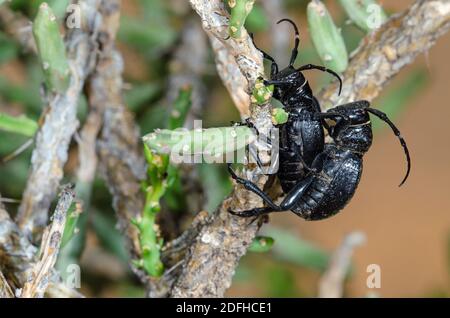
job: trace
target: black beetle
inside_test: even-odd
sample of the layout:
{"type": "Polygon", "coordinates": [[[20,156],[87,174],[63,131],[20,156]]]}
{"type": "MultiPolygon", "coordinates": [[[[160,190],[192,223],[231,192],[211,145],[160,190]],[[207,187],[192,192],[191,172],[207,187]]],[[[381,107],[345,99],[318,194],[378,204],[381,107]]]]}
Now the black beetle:
{"type": "Polygon", "coordinates": [[[342,87],[342,81],[336,73],[321,66],[307,65],[296,69],[292,66],[298,54],[299,34],[295,23],[286,18],[278,22],[289,21],[295,28],[295,44],[288,67],[280,71],[274,59],[260,49],[264,57],[272,62],[270,81],[265,81],[265,85],[274,85],[273,97],[279,100],[289,114],[288,122],[278,126],[280,130],[279,169],[277,175],[286,196],[280,205],[276,205],[257,185],[236,175],[229,164],[228,169],[233,179],[261,197],[268,206],[240,212],[229,212],[242,217],[249,217],[272,212],[291,210],[298,215],[308,220],[320,220],[334,215],[349,202],[357,188],[362,173],[362,157],[372,144],[372,131],[369,113],[374,114],[387,123],[398,137],[406,154],[408,166],[406,175],[401,184],[405,183],[410,171],[410,158],[407,146],[399,131],[384,113],[371,107],[367,101],[359,101],[336,107],[327,112],[323,113],[306,79],[301,72],[308,69],[318,69],[336,75],[342,87]],[[327,130],[333,141],[325,145],[323,127],[327,130]],[[331,119],[336,123],[330,127],[324,119],[331,119]]]}
{"type": "Polygon", "coordinates": [[[288,121],[284,124],[278,126],[280,133],[279,158],[279,169],[277,175],[281,183],[283,190],[287,193],[305,174],[305,170],[309,167],[316,156],[323,151],[324,143],[324,136],[323,125],[327,125],[324,118],[334,118],[340,115],[331,112],[323,114],[317,101],[307,80],[302,73],[302,71],[314,69],[330,73],[338,79],[340,83],[339,94],[342,86],[342,81],[338,74],[322,66],[308,64],[296,69],[293,65],[297,57],[300,40],[298,28],[294,22],[288,19],[282,19],[276,23],[288,22],[293,26],[295,33],[295,43],[291,55],[290,61],[288,66],[280,71],[276,61],[268,54],[261,49],[257,48],[263,55],[263,57],[271,62],[271,72],[269,81],[264,81],[264,85],[274,85],[273,97],[281,102],[286,111],[289,113],[288,121]]]}
{"type": "Polygon", "coordinates": [[[407,161],[407,172],[400,185],[404,184],[410,173],[411,162],[408,148],[400,132],[384,113],[371,107],[368,101],[358,101],[335,107],[332,111],[343,116],[328,130],[333,142],[326,143],[323,151],[313,161],[310,172],[303,179],[298,180],[279,205],[275,204],[269,197],[254,184],[247,180],[238,177],[231,171],[232,177],[248,189],[261,197],[268,206],[240,212],[228,211],[231,213],[243,217],[250,217],[273,212],[278,212],[290,210],[306,220],[319,220],[327,218],[339,212],[350,200],[353,196],[359,183],[362,171],[363,156],[369,149],[372,143],[372,131],[369,113],[374,114],[389,125],[399,139],[405,153],[407,161]]]}

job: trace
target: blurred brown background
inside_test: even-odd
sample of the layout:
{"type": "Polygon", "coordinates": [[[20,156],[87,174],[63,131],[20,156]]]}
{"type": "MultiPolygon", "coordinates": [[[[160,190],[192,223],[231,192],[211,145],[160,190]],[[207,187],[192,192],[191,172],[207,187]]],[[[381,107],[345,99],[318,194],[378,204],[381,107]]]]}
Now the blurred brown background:
{"type": "MultiPolygon", "coordinates": [[[[426,89],[408,105],[408,111],[403,114],[397,123],[411,150],[412,162],[412,173],[406,185],[401,188],[397,187],[405,168],[404,157],[396,139],[387,129],[378,135],[370,151],[366,157],[363,177],[357,193],[345,211],[334,218],[319,223],[310,223],[295,221],[298,225],[297,231],[329,248],[334,248],[344,234],[355,229],[365,232],[368,240],[366,245],[356,250],[355,259],[357,269],[351,284],[351,295],[355,296],[367,294],[366,282],[366,268],[368,264],[375,263],[380,265],[382,270],[382,287],[378,292],[383,296],[415,296],[449,285],[448,258],[448,243],[450,231],[450,164],[450,142],[447,136],[448,120],[450,116],[449,97],[449,74],[450,36],[446,35],[426,56],[421,56],[411,68],[421,64],[427,67],[430,77],[430,82],[426,89]]],[[[287,224],[295,222],[292,216],[286,216],[286,220],[275,220],[287,224]]],[[[408,75],[404,72],[398,77],[400,81],[408,75]]]]}

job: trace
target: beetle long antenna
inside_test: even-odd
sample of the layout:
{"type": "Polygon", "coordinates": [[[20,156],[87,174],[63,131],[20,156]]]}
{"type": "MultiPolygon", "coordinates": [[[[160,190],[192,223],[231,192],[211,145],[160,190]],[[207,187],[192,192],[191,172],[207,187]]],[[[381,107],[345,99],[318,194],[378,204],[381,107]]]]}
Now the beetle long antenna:
{"type": "Polygon", "coordinates": [[[300,37],[298,28],[296,24],[291,20],[286,18],[278,21],[277,24],[281,23],[282,22],[288,22],[294,27],[295,33],[295,43],[291,56],[289,66],[293,66],[294,63],[297,58],[298,53],[298,49],[300,41],[300,37]]]}
{"type": "Polygon", "coordinates": [[[279,67],[274,58],[264,51],[257,46],[254,39],[254,35],[253,33],[249,33],[250,36],[253,44],[258,51],[263,55],[263,58],[269,60],[271,63],[271,77],[273,77],[278,71],[279,67]]]}
{"type": "Polygon", "coordinates": [[[301,72],[305,70],[313,70],[313,69],[328,73],[332,75],[339,80],[339,90],[338,95],[340,95],[342,91],[343,82],[341,77],[335,72],[325,67],[320,65],[306,64],[297,69],[297,71],[301,72]]]}
{"type": "Polygon", "coordinates": [[[404,178],[400,184],[399,187],[403,185],[407,179],[410,173],[411,165],[411,163],[409,151],[406,143],[401,134],[399,130],[395,125],[388,117],[385,113],[376,109],[370,108],[366,108],[368,112],[369,112],[381,119],[381,120],[385,122],[390,126],[394,133],[398,138],[404,150],[406,156],[407,162],[407,172],[404,178]]]}

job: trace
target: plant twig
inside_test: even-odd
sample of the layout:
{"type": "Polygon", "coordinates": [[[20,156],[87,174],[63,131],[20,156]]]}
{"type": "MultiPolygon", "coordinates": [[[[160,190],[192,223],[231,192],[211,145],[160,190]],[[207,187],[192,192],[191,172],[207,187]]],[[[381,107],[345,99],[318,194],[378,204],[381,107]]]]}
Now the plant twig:
{"type": "Polygon", "coordinates": [[[317,52],[324,66],[333,70],[338,73],[342,73],[348,66],[348,56],[347,49],[339,28],[335,24],[332,17],[324,3],[319,0],[312,0],[308,3],[307,12],[308,24],[312,41],[317,52]]]}
{"type": "MultiPolygon", "coordinates": [[[[131,253],[132,259],[138,259],[140,254],[139,241],[139,230],[132,224],[132,220],[138,217],[143,210],[144,200],[140,185],[146,174],[146,165],[143,158],[139,134],[132,116],[122,104],[120,108],[118,108],[112,104],[110,99],[102,100],[108,108],[105,113],[104,124],[98,146],[98,150],[100,162],[99,167],[113,197],[113,205],[118,217],[120,231],[126,236],[128,249],[131,253]]],[[[110,94],[110,98],[114,97],[110,94]]]]}
{"type": "Polygon", "coordinates": [[[148,283],[148,276],[133,264],[133,261],[140,259],[141,251],[139,241],[139,231],[132,223],[132,219],[137,219],[144,207],[144,198],[141,188],[141,183],[146,175],[146,165],[143,154],[139,129],[132,115],[125,106],[122,94],[123,82],[122,76],[123,68],[123,60],[114,43],[119,25],[120,15],[120,0],[105,2],[103,9],[108,18],[105,20],[103,36],[104,43],[96,69],[89,83],[89,99],[90,107],[96,109],[103,109],[103,125],[97,145],[97,151],[99,158],[99,169],[108,186],[109,190],[113,197],[113,206],[116,212],[120,231],[124,234],[131,260],[131,267],[143,283],[148,283]]]}
{"type": "Polygon", "coordinates": [[[32,30],[32,24],[30,20],[21,14],[13,11],[6,5],[2,5],[0,8],[0,23],[5,32],[21,44],[25,51],[36,53],[37,51],[36,44],[33,37],[32,30]]]}
{"type": "Polygon", "coordinates": [[[47,91],[50,90],[60,94],[64,94],[68,87],[70,78],[69,77],[70,73],[69,64],[67,60],[64,42],[60,33],[60,26],[52,10],[46,2],[43,2],[40,6],[36,17],[33,24],[33,32],[39,55],[45,80],[45,87],[47,91]]]}
{"type": "Polygon", "coordinates": [[[38,236],[46,224],[48,217],[48,210],[57,190],[59,183],[63,176],[63,167],[68,158],[68,149],[70,141],[78,125],[76,113],[78,100],[86,78],[93,68],[97,51],[95,41],[98,23],[100,18],[97,11],[99,0],[89,0],[80,3],[83,20],[83,29],[69,29],[66,44],[68,60],[71,71],[69,87],[62,93],[53,92],[48,88],[46,98],[48,106],[43,116],[43,123],[36,136],[36,147],[33,152],[31,170],[17,217],[18,224],[25,232],[27,236],[34,234],[38,236]]]}
{"type": "Polygon", "coordinates": [[[236,38],[241,38],[241,30],[245,23],[246,18],[250,13],[253,7],[255,0],[229,0],[228,3],[231,13],[229,32],[231,37],[236,38]]]}
{"type": "MultiPolygon", "coordinates": [[[[188,86],[192,88],[191,99],[191,106],[182,127],[189,129],[194,129],[194,121],[202,119],[203,109],[207,102],[208,94],[203,80],[203,76],[207,67],[208,51],[208,39],[197,18],[193,15],[185,24],[182,32],[180,42],[174,52],[173,57],[169,65],[170,72],[166,97],[167,103],[172,113],[180,90],[188,86]]],[[[193,211],[198,212],[203,208],[204,198],[204,193],[197,167],[193,165],[179,165],[182,192],[190,194],[186,198],[186,213],[161,213],[159,222],[162,226],[163,232],[173,234],[172,238],[179,234],[177,230],[184,217],[189,216],[189,212],[193,211]]]]}
{"type": "Polygon", "coordinates": [[[119,25],[120,9],[120,0],[104,2],[104,15],[109,16],[105,22],[105,27],[108,31],[104,35],[105,42],[95,71],[89,83],[89,102],[91,107],[98,108],[103,107],[103,125],[97,145],[97,151],[99,158],[99,168],[113,197],[113,206],[116,212],[118,219],[119,228],[125,237],[130,255],[130,264],[133,271],[146,286],[148,294],[152,297],[162,297],[167,294],[169,277],[164,276],[160,279],[150,277],[141,269],[136,266],[142,254],[139,238],[139,230],[133,223],[141,214],[144,208],[144,194],[141,190],[141,182],[145,179],[147,166],[144,159],[143,148],[138,127],[131,112],[125,106],[122,94],[123,84],[122,74],[123,70],[123,60],[114,43],[116,31],[119,25]]]}
{"type": "Polygon", "coordinates": [[[321,278],[319,284],[319,297],[324,298],[337,298],[342,297],[344,288],[344,283],[350,267],[351,259],[354,249],[364,243],[366,239],[365,235],[360,232],[354,232],[347,235],[344,239],[341,245],[334,253],[331,258],[328,268],[321,278]]]}
{"type": "Polygon", "coordinates": [[[73,185],[67,185],[62,188],[59,200],[52,218],[52,223],[44,231],[40,251],[39,260],[32,268],[29,272],[29,276],[20,296],[23,298],[42,298],[49,284],[54,266],[57,259],[66,222],[67,213],[75,196],[74,190],[72,189],[73,185]]]}
{"type": "Polygon", "coordinates": [[[245,28],[242,28],[240,38],[238,39],[230,38],[229,31],[229,15],[226,11],[222,2],[215,0],[211,1],[205,0],[190,0],[191,5],[201,18],[203,28],[209,36],[215,54],[218,73],[231,96],[236,106],[242,115],[248,116],[250,113],[250,93],[258,77],[263,75],[263,69],[262,56],[255,48],[245,28]]]}
{"type": "Polygon", "coordinates": [[[435,44],[438,38],[446,33],[450,28],[450,0],[417,0],[409,9],[402,13],[393,16],[377,30],[365,37],[357,50],[353,54],[348,67],[343,74],[343,90],[340,96],[336,96],[337,83],[330,85],[322,92],[318,96],[324,110],[333,106],[362,99],[370,101],[374,100],[393,76],[400,72],[404,67],[412,63],[419,54],[426,52],[435,44]]]}
{"type": "MultiPolygon", "coordinates": [[[[12,289],[16,289],[20,288],[26,283],[28,278],[27,273],[37,261],[37,248],[33,246],[23,233],[11,219],[8,213],[0,203],[0,262],[5,275],[12,289]]],[[[83,297],[80,293],[64,285],[60,280],[56,272],[52,269],[52,275],[53,279],[50,283],[46,295],[51,298],[55,297],[59,298],[64,297],[76,298],[83,297]]]]}
{"type": "MultiPolygon", "coordinates": [[[[67,245],[62,250],[58,261],[57,268],[63,269],[69,264],[79,261],[85,245],[86,235],[86,228],[90,206],[93,183],[96,175],[98,163],[97,148],[97,141],[103,122],[105,106],[99,98],[101,94],[90,94],[91,90],[95,88],[97,75],[94,71],[91,77],[88,78],[86,87],[89,107],[87,116],[82,128],[80,129],[79,138],[75,138],[78,144],[78,156],[79,164],[76,174],[76,189],[77,199],[81,202],[83,209],[82,213],[75,219],[77,232],[67,245]]],[[[102,19],[97,31],[99,35],[96,40],[99,54],[99,61],[102,61],[102,57],[111,47],[114,42],[117,31],[119,18],[114,2],[102,1],[100,4],[99,9],[102,19]]]]}
{"type": "Polygon", "coordinates": [[[9,284],[1,271],[0,272],[0,298],[14,298],[15,296],[9,284]]]}
{"type": "Polygon", "coordinates": [[[26,279],[25,272],[31,267],[31,263],[37,251],[36,247],[32,245],[17,226],[11,219],[7,211],[0,204],[0,262],[4,271],[4,273],[11,284],[12,288],[20,288],[25,283],[26,279]]]}
{"type": "MultiPolygon", "coordinates": [[[[86,228],[91,199],[93,182],[96,175],[98,159],[96,151],[97,139],[103,120],[103,108],[93,108],[93,106],[103,106],[94,102],[89,109],[88,115],[77,139],[78,145],[78,155],[79,165],[76,174],[77,179],[76,184],[76,195],[82,208],[74,212],[69,218],[68,225],[73,224],[74,227],[70,233],[69,240],[65,245],[63,239],[63,245],[56,268],[61,270],[62,276],[64,277],[64,269],[70,264],[78,262],[84,249],[86,238],[86,228]]],[[[66,226],[65,236],[69,234],[68,229],[71,228],[66,226]]]]}
{"type": "Polygon", "coordinates": [[[19,116],[11,116],[0,112],[0,130],[6,131],[23,135],[29,137],[33,137],[38,127],[37,123],[33,120],[23,115],[19,116]]]}
{"type": "Polygon", "coordinates": [[[243,117],[248,117],[250,113],[250,97],[247,91],[247,82],[244,76],[241,72],[234,57],[223,43],[215,37],[209,34],[211,45],[215,54],[215,59],[217,72],[228,91],[235,105],[243,117]]]}
{"type": "MultiPolygon", "coordinates": [[[[246,252],[260,226],[259,222],[233,217],[227,211],[229,207],[238,210],[261,205],[260,199],[237,186],[232,196],[224,201],[214,214],[210,216],[196,238],[186,255],[182,270],[171,292],[171,297],[221,297],[230,285],[234,271],[240,259],[246,252]]],[[[237,107],[243,116],[250,114],[255,125],[260,129],[266,129],[271,127],[270,114],[270,105],[250,107],[250,96],[257,78],[263,75],[263,67],[260,53],[255,49],[249,36],[245,29],[241,28],[241,37],[237,39],[229,37],[228,32],[229,17],[221,1],[190,0],[191,5],[201,18],[203,27],[209,36],[216,55],[216,62],[219,74],[235,102],[237,107]]],[[[265,183],[265,178],[248,172],[246,176],[261,185],[265,183]]]]}

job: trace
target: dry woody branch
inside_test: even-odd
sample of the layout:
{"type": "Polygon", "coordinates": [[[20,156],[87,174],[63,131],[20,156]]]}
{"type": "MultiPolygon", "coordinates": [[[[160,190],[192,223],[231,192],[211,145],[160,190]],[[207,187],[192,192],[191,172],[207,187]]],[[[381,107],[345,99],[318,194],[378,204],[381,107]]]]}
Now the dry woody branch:
{"type": "MultiPolygon", "coordinates": [[[[123,82],[122,77],[123,67],[123,60],[115,45],[115,41],[120,19],[120,1],[109,1],[101,8],[104,16],[101,35],[102,49],[99,60],[94,73],[89,82],[89,91],[88,96],[91,109],[100,113],[103,124],[97,144],[97,152],[100,160],[99,169],[113,197],[113,206],[116,212],[120,230],[126,238],[127,246],[132,261],[139,258],[141,253],[139,243],[139,233],[136,227],[132,224],[132,220],[139,216],[144,206],[144,199],[140,184],[145,176],[146,165],[144,160],[138,127],[132,115],[127,109],[124,103],[122,93],[123,82]]],[[[142,282],[146,283],[148,279],[144,273],[131,265],[136,274],[140,277],[142,282]]]]}
{"type": "MultiPolygon", "coordinates": [[[[0,263],[2,266],[3,273],[12,290],[19,290],[28,282],[29,276],[28,274],[39,260],[37,258],[38,250],[27,238],[10,217],[8,213],[0,203],[0,263]]],[[[78,298],[83,296],[80,293],[66,286],[61,282],[58,274],[54,269],[50,269],[51,273],[49,277],[53,278],[48,282],[48,288],[45,295],[52,298],[66,297],[71,298],[78,298]]]]}
{"type": "Polygon", "coordinates": [[[21,44],[25,51],[33,52],[37,51],[36,45],[33,37],[32,30],[32,22],[21,14],[15,12],[5,5],[0,7],[0,24],[11,37],[21,44]]]}
{"type": "Polygon", "coordinates": [[[0,270],[0,298],[14,298],[14,294],[12,290],[2,272],[0,270]]]}
{"type": "Polygon", "coordinates": [[[31,170],[18,214],[17,219],[20,228],[28,235],[39,235],[45,226],[48,219],[48,210],[63,176],[63,168],[68,158],[68,147],[73,135],[78,127],[77,112],[77,103],[86,78],[92,70],[95,63],[96,52],[95,39],[97,32],[96,28],[99,17],[97,9],[100,1],[91,0],[83,2],[81,6],[84,19],[82,29],[69,29],[66,41],[67,54],[70,71],[70,82],[68,88],[63,92],[51,92],[51,87],[47,87],[45,99],[47,106],[42,118],[42,124],[36,136],[36,147],[33,152],[31,170]]]}
{"type": "MultiPolygon", "coordinates": [[[[261,224],[250,220],[242,219],[231,216],[228,212],[228,208],[243,209],[261,204],[260,199],[241,188],[236,188],[231,197],[226,199],[213,215],[209,219],[200,231],[186,255],[181,273],[170,294],[171,297],[218,297],[223,296],[226,290],[231,284],[232,277],[240,259],[246,252],[261,224]]],[[[271,127],[270,116],[270,104],[262,107],[250,107],[250,95],[257,78],[263,74],[262,56],[255,48],[249,35],[243,27],[239,39],[231,38],[228,34],[228,28],[229,16],[221,1],[200,1],[192,0],[191,5],[201,18],[203,27],[210,39],[216,58],[217,70],[242,116],[250,114],[257,127],[261,129],[271,127]]],[[[250,171],[247,177],[263,186],[266,178],[254,175],[250,171]]]]}
{"type": "Polygon", "coordinates": [[[68,185],[63,188],[56,208],[52,218],[52,223],[44,231],[40,250],[39,261],[33,266],[29,272],[29,276],[24,286],[20,296],[24,298],[42,298],[48,286],[51,279],[53,269],[57,259],[66,221],[67,213],[75,196],[72,185],[68,185]]]}
{"type": "Polygon", "coordinates": [[[358,49],[354,52],[347,69],[343,74],[343,90],[340,96],[336,95],[337,84],[329,85],[318,97],[324,110],[336,105],[363,99],[370,101],[374,100],[393,76],[400,72],[404,67],[412,63],[419,54],[426,52],[435,44],[438,38],[446,33],[450,28],[450,0],[419,0],[414,3],[410,9],[392,17],[377,30],[365,37],[358,49]]]}
{"type": "Polygon", "coordinates": [[[336,250],[332,256],[326,272],[322,276],[319,283],[319,297],[324,298],[339,298],[343,297],[345,280],[349,272],[351,263],[351,259],[355,248],[365,243],[366,238],[364,234],[360,232],[353,232],[346,236],[341,244],[336,250]]]}

